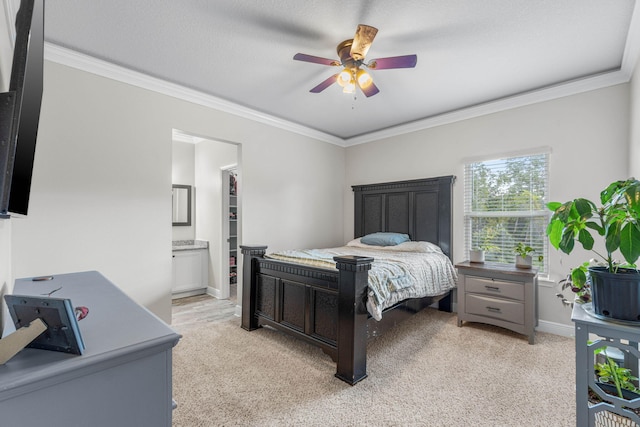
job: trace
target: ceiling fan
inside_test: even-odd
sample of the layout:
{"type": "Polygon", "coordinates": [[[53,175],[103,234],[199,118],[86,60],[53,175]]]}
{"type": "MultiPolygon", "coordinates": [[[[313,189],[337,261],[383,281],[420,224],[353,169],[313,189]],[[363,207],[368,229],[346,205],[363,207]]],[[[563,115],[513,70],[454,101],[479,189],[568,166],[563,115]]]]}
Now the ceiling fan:
{"type": "Polygon", "coordinates": [[[292,58],[296,60],[325,65],[343,67],[343,70],[331,76],[310,90],[313,93],[319,93],[336,82],[343,87],[343,93],[354,93],[356,84],[367,97],[377,94],[379,90],[371,77],[363,67],[374,70],[405,68],[414,68],[417,62],[417,54],[375,59],[365,63],[365,57],[378,31],[375,27],[359,24],[354,38],[343,41],[337,47],[337,51],[340,61],[299,53],[292,58]]]}

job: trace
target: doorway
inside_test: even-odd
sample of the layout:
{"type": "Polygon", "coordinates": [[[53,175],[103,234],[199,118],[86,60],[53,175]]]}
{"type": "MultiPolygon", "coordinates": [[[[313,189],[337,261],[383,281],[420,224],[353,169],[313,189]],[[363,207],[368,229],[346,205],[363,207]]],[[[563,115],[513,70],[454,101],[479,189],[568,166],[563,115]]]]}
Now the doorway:
{"type": "MultiPolygon", "coordinates": [[[[208,242],[208,258],[209,282],[206,288],[206,293],[218,299],[227,299],[231,296],[230,287],[230,260],[228,244],[221,237],[229,234],[224,232],[229,226],[229,212],[228,204],[225,211],[223,206],[224,194],[229,199],[229,184],[224,182],[221,170],[233,165],[238,176],[240,171],[240,144],[203,136],[199,136],[183,131],[174,130],[173,144],[193,144],[193,180],[194,184],[193,231],[195,239],[208,242]]],[[[236,201],[236,244],[240,241],[241,231],[241,224],[239,216],[239,208],[240,202],[238,194],[236,201]]]]}

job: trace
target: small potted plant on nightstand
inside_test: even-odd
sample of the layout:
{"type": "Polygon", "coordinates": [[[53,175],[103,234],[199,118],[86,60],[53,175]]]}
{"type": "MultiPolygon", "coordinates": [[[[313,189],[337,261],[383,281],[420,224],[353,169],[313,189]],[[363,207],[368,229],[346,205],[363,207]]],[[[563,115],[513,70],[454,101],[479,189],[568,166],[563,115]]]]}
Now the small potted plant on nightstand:
{"type": "Polygon", "coordinates": [[[469,258],[470,262],[475,263],[484,263],[485,259],[485,250],[479,247],[475,247],[469,251],[469,258]]]}
{"type": "MultiPolygon", "coordinates": [[[[535,249],[530,246],[526,245],[520,242],[515,246],[514,251],[516,254],[516,267],[521,268],[532,268],[532,256],[531,254],[535,252],[535,249]]],[[[537,257],[538,261],[542,262],[543,256],[541,255],[537,257]]]]}
{"type": "Polygon", "coordinates": [[[473,245],[469,253],[469,260],[473,263],[484,263],[485,259],[485,253],[499,249],[493,242],[497,235],[497,231],[491,227],[486,227],[474,233],[473,240],[473,245]]]}

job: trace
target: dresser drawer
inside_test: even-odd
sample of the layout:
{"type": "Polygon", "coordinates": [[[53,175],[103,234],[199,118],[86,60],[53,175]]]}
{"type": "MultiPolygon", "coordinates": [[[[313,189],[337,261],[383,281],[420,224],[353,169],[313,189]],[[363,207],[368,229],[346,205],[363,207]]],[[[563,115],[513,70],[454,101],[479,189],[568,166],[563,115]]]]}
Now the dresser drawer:
{"type": "Polygon", "coordinates": [[[474,294],[465,294],[465,313],[494,318],[513,323],[524,325],[524,303],[510,300],[495,298],[474,294]]]}
{"type": "Polygon", "coordinates": [[[467,275],[465,278],[465,292],[479,293],[487,295],[497,296],[503,298],[508,298],[522,301],[524,298],[524,282],[514,282],[503,280],[467,275]]]}

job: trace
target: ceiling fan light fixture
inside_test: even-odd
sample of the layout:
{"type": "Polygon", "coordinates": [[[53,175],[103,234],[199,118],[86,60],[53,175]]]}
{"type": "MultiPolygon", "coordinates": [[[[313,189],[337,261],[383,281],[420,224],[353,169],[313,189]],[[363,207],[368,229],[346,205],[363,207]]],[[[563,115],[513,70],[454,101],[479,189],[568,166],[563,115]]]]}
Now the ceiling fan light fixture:
{"type": "Polygon", "coordinates": [[[369,74],[363,69],[359,69],[357,73],[356,72],[356,77],[358,84],[361,88],[366,88],[370,86],[372,84],[373,80],[369,74]]]}
{"type": "Polygon", "coordinates": [[[344,85],[343,89],[343,93],[351,94],[355,93],[355,81],[352,79],[351,81],[344,85]]]}
{"type": "Polygon", "coordinates": [[[350,83],[353,79],[351,72],[347,69],[343,69],[338,75],[337,80],[337,82],[340,86],[345,87],[350,83]]]}
{"type": "Polygon", "coordinates": [[[392,57],[379,58],[365,63],[365,57],[378,31],[375,27],[359,24],[353,39],[344,40],[336,48],[340,61],[299,53],[295,54],[293,59],[317,64],[333,66],[341,66],[342,70],[326,79],[311,89],[310,93],[320,93],[336,82],[343,88],[343,92],[353,94],[357,85],[365,96],[370,97],[380,92],[369,73],[360,67],[365,67],[370,70],[376,69],[415,68],[418,56],[414,54],[392,57]]]}

